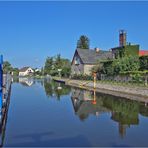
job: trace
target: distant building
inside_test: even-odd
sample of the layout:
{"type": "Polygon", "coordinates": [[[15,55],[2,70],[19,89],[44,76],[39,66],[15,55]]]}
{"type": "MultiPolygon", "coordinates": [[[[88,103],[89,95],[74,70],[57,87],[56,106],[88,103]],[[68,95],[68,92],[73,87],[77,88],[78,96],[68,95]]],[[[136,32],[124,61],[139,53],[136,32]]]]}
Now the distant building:
{"type": "Polygon", "coordinates": [[[90,75],[91,73],[91,69],[97,64],[99,60],[108,60],[113,58],[112,53],[111,51],[105,51],[99,50],[99,48],[94,49],[96,50],[86,49],[76,49],[75,51],[71,65],[71,73],[72,75],[77,74],[85,74],[90,75]]]}
{"type": "Polygon", "coordinates": [[[24,67],[20,69],[19,72],[19,76],[24,76],[31,75],[35,72],[34,71],[32,68],[28,67],[24,67]]]}

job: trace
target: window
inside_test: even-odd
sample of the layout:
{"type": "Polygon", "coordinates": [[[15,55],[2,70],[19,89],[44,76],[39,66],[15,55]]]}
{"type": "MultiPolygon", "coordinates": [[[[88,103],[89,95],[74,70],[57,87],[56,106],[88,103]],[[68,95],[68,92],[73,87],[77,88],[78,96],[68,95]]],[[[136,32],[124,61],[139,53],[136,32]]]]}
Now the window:
{"type": "Polygon", "coordinates": [[[80,64],[80,60],[77,56],[75,59],[75,65],[79,65],[80,64]]]}

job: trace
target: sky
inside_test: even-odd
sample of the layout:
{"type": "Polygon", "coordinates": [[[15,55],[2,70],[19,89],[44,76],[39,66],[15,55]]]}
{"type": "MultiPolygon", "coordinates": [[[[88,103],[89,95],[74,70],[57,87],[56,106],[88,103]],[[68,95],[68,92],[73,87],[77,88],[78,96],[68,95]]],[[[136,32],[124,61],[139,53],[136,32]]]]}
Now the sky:
{"type": "Polygon", "coordinates": [[[108,50],[119,45],[119,30],[124,28],[127,32],[127,42],[130,42],[134,44],[140,44],[140,49],[148,50],[148,2],[146,1],[141,2],[135,1],[103,1],[70,1],[72,2],[64,1],[4,1],[0,1],[0,54],[2,54],[5,60],[7,60],[11,63],[13,67],[17,67],[20,68],[26,66],[30,66],[34,68],[41,68],[44,64],[47,57],[56,55],[60,53],[62,57],[67,58],[71,60],[73,56],[74,52],[76,48],[77,41],[81,35],[86,35],[90,40],[90,48],[100,47],[103,50],[108,50]]]}

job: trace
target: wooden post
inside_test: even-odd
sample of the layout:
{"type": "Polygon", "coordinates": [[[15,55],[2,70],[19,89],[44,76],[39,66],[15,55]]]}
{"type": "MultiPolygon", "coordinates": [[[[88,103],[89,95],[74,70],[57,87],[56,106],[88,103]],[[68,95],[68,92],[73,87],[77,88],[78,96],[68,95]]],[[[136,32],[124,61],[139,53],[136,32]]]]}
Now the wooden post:
{"type": "Polygon", "coordinates": [[[96,87],[96,72],[93,73],[94,81],[94,90],[96,87]]]}
{"type": "Polygon", "coordinates": [[[94,88],[94,92],[92,104],[95,105],[96,105],[97,101],[96,103],[96,90],[94,88]]]}

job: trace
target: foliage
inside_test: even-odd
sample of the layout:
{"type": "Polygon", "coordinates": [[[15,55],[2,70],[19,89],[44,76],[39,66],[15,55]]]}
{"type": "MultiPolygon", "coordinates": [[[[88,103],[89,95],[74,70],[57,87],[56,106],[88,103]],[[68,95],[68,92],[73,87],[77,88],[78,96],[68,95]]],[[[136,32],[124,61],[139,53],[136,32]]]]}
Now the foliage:
{"type": "Polygon", "coordinates": [[[139,70],[140,66],[139,64],[139,60],[138,56],[130,56],[128,57],[120,58],[113,61],[112,65],[114,69],[114,74],[119,74],[120,72],[129,71],[134,71],[139,70]]]}
{"type": "Polygon", "coordinates": [[[113,75],[117,75],[124,72],[129,71],[138,71],[140,66],[139,63],[139,57],[137,56],[131,56],[127,57],[127,56],[125,57],[116,59],[112,61],[109,61],[103,62],[103,65],[99,72],[104,73],[102,74],[113,75]]]}
{"type": "Polygon", "coordinates": [[[44,73],[45,75],[49,74],[47,75],[58,76],[59,74],[58,69],[62,69],[61,74],[61,76],[65,77],[69,77],[71,72],[71,63],[69,59],[61,58],[60,54],[56,55],[58,56],[52,57],[48,57],[46,60],[44,69],[44,73]]]}
{"type": "Polygon", "coordinates": [[[141,56],[140,58],[139,56],[140,64],[140,70],[148,70],[148,56],[141,56]]]}
{"type": "Polygon", "coordinates": [[[53,57],[47,57],[45,64],[44,70],[44,74],[48,74],[51,73],[52,69],[53,71],[53,57]]]}
{"type": "Polygon", "coordinates": [[[93,72],[91,73],[96,72],[101,72],[102,68],[103,68],[103,64],[100,62],[99,61],[97,65],[93,67],[91,71],[93,72]]]}
{"type": "Polygon", "coordinates": [[[75,74],[71,76],[72,79],[85,80],[93,80],[93,76],[84,74],[75,74]]]}
{"type": "Polygon", "coordinates": [[[61,83],[58,83],[54,81],[49,81],[45,80],[44,83],[44,88],[47,96],[50,97],[54,96],[55,95],[59,101],[60,99],[60,97],[64,95],[66,95],[70,93],[70,87],[68,87],[65,85],[61,83]],[[58,86],[61,86],[62,88],[63,89],[58,89],[58,86]]]}
{"type": "Polygon", "coordinates": [[[20,75],[19,74],[19,69],[17,68],[13,68],[12,72],[13,70],[13,75],[16,76],[20,75]]]}
{"type": "Polygon", "coordinates": [[[8,61],[4,61],[3,66],[3,71],[4,73],[11,72],[13,69],[11,65],[8,61]]]}
{"type": "Polygon", "coordinates": [[[115,113],[112,117],[113,120],[119,121],[123,124],[138,124],[138,119],[139,107],[139,103],[138,103],[135,101],[127,100],[111,98],[105,98],[103,102],[103,106],[111,110],[111,111],[115,113]]]}
{"type": "Polygon", "coordinates": [[[90,42],[88,37],[84,35],[81,35],[79,40],[77,42],[77,48],[85,49],[89,49],[89,45],[90,47],[89,42],[90,42]]]}

